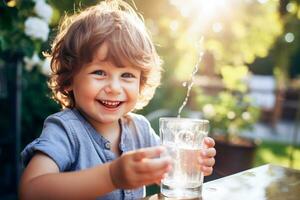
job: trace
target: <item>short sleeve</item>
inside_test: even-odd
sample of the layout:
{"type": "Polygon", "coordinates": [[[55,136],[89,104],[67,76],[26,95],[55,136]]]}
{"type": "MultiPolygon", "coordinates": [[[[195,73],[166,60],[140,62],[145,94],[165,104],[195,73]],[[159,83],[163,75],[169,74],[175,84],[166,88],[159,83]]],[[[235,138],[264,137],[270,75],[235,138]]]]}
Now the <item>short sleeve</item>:
{"type": "Polygon", "coordinates": [[[24,166],[26,166],[37,151],[40,151],[45,154],[49,156],[58,166],[60,171],[68,171],[74,160],[76,154],[75,139],[69,126],[67,126],[68,123],[57,116],[50,116],[45,120],[44,125],[41,136],[29,144],[25,147],[21,154],[21,159],[24,166]]]}
{"type": "Polygon", "coordinates": [[[160,139],[151,126],[150,122],[143,116],[142,115],[134,114],[133,113],[131,114],[134,120],[135,124],[137,128],[140,141],[141,147],[149,147],[156,146],[160,144],[160,139]]]}

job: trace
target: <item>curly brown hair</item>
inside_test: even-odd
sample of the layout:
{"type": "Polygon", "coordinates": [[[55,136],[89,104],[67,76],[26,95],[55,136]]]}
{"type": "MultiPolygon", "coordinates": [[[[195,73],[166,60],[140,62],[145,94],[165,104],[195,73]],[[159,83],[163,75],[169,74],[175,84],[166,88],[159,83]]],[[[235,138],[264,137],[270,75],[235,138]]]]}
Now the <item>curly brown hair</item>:
{"type": "Polygon", "coordinates": [[[140,94],[135,109],[140,109],[149,103],[154,94],[155,90],[160,83],[161,71],[161,60],[158,55],[144,24],[143,19],[126,3],[120,0],[115,0],[111,1],[104,1],[98,4],[71,16],[66,16],[61,23],[59,31],[52,45],[51,53],[49,56],[51,59],[51,68],[52,72],[48,84],[51,89],[53,94],[53,98],[65,108],[73,108],[75,105],[75,100],[72,91],[66,90],[72,83],[74,75],[86,64],[92,61],[93,54],[104,42],[107,43],[109,48],[106,60],[119,67],[124,66],[129,63],[134,67],[141,69],[140,94]]]}

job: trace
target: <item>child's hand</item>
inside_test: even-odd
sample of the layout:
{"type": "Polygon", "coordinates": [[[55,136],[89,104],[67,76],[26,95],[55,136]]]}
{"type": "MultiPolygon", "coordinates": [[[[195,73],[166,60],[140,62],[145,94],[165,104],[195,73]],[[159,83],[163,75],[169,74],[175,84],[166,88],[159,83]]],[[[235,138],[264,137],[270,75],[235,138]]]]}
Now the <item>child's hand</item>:
{"type": "Polygon", "coordinates": [[[215,161],[214,156],[216,155],[216,151],[214,147],[215,145],[215,143],[213,139],[209,137],[206,137],[204,140],[204,148],[200,155],[199,161],[201,166],[201,170],[204,174],[204,176],[208,176],[208,175],[212,174],[213,170],[213,165],[214,167],[215,161]]]}
{"type": "Polygon", "coordinates": [[[129,189],[135,188],[146,185],[152,184],[160,181],[164,176],[171,168],[171,158],[166,156],[161,158],[155,158],[166,150],[162,147],[154,147],[150,148],[146,148],[133,151],[125,153],[119,158],[110,163],[110,175],[113,183],[116,188],[129,189]]]}

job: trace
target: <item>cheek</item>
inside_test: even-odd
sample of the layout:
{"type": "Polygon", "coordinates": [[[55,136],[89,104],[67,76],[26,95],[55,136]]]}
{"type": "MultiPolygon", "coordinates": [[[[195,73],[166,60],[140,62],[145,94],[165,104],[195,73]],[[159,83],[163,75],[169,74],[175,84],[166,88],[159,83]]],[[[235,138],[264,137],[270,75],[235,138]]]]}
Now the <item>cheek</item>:
{"type": "Polygon", "coordinates": [[[130,92],[129,91],[131,98],[138,98],[138,97],[140,93],[140,87],[139,83],[137,83],[135,84],[130,86],[129,90],[130,92]]]}
{"type": "Polygon", "coordinates": [[[81,82],[79,81],[75,86],[74,84],[73,90],[74,92],[77,97],[78,98],[82,99],[95,96],[96,89],[95,85],[90,83],[90,82],[85,81],[81,82]]]}

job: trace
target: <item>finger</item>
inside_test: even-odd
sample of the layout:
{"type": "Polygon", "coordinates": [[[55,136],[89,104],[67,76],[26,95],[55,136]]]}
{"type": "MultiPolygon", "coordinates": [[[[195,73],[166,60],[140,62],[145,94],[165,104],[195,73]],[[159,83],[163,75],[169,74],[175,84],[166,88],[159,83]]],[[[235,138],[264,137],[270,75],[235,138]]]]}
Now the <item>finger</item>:
{"type": "Polygon", "coordinates": [[[155,180],[155,184],[159,185],[163,182],[161,181],[167,177],[167,173],[166,173],[164,174],[160,177],[159,178],[156,182],[155,180]]]}
{"type": "Polygon", "coordinates": [[[210,158],[216,156],[216,149],[214,148],[209,148],[207,149],[203,149],[201,152],[201,157],[204,158],[210,158]]]}
{"type": "Polygon", "coordinates": [[[211,167],[201,166],[201,171],[202,171],[204,176],[207,176],[212,174],[213,170],[213,168],[211,167]]]}
{"type": "Polygon", "coordinates": [[[160,154],[162,154],[165,150],[165,148],[161,146],[157,146],[159,147],[153,147],[140,149],[134,152],[133,157],[133,158],[135,161],[139,161],[145,158],[154,158],[160,156],[160,154]]]}
{"type": "Polygon", "coordinates": [[[201,166],[212,167],[213,167],[215,163],[215,159],[213,158],[203,159],[199,158],[199,163],[201,166]]]}
{"type": "Polygon", "coordinates": [[[162,179],[164,179],[166,176],[166,172],[163,170],[158,170],[160,171],[155,171],[151,173],[141,174],[139,177],[141,181],[139,182],[142,183],[143,185],[147,185],[156,183],[160,183],[162,179]]]}
{"type": "Polygon", "coordinates": [[[152,159],[144,159],[143,161],[136,165],[136,171],[140,173],[150,173],[154,171],[163,170],[167,170],[171,167],[172,161],[170,157],[168,156],[165,157],[152,159]]]}
{"type": "Polygon", "coordinates": [[[205,137],[204,140],[204,147],[206,148],[210,148],[215,146],[215,142],[214,139],[213,139],[210,137],[205,137]]]}

